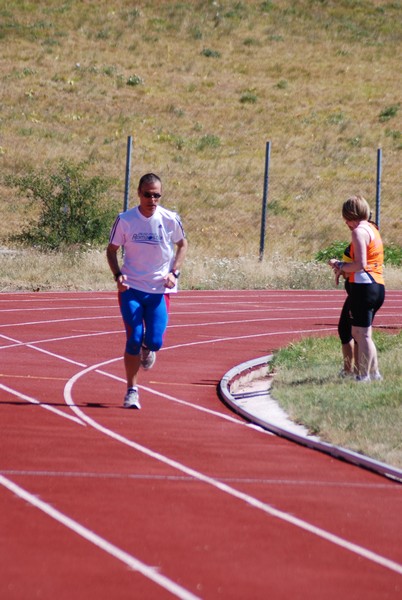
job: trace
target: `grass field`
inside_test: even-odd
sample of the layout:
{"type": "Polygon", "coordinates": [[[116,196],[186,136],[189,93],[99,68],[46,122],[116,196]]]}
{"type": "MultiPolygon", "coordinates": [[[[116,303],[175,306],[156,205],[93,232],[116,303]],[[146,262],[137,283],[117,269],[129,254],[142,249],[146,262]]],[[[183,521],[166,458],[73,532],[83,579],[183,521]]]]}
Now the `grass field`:
{"type": "Polygon", "coordinates": [[[0,40],[3,48],[0,60],[1,106],[0,133],[0,245],[10,247],[9,235],[20,231],[35,209],[17,190],[4,184],[4,176],[38,170],[45,174],[61,160],[88,161],[91,175],[103,174],[111,179],[110,201],[119,211],[123,203],[127,136],[133,135],[132,198],[140,174],[150,170],[158,172],[165,182],[165,206],[179,210],[186,227],[193,261],[202,257],[233,260],[258,257],[266,140],[272,141],[266,250],[267,261],[281,255],[297,261],[310,261],[316,252],[335,239],[348,239],[339,212],[340,204],[349,193],[362,190],[373,205],[377,148],[384,150],[382,232],[385,241],[402,245],[400,172],[402,113],[400,104],[402,3],[373,0],[352,1],[287,0],[275,1],[199,0],[175,2],[100,0],[91,3],[74,0],[36,1],[14,0],[0,5],[0,40]]]}
{"type": "Polygon", "coordinates": [[[369,456],[375,459],[402,469],[402,445],[400,431],[402,412],[402,333],[394,335],[375,332],[374,338],[378,351],[379,362],[384,381],[362,384],[339,378],[338,374],[341,366],[341,350],[339,341],[336,337],[320,338],[309,338],[280,350],[273,362],[273,367],[277,372],[273,383],[272,395],[288,413],[294,421],[304,424],[312,434],[317,435],[323,440],[369,456]]]}

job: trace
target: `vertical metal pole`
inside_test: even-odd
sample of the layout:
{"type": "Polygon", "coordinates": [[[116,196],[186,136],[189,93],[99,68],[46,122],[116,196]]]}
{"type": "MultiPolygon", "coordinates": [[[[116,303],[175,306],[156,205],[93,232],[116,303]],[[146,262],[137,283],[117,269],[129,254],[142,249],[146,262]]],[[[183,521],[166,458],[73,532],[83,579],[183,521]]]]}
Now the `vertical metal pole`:
{"type": "Polygon", "coordinates": [[[266,220],[267,206],[268,197],[269,177],[269,173],[270,155],[271,143],[267,141],[266,146],[265,164],[264,183],[263,195],[262,206],[261,227],[260,240],[260,246],[259,261],[263,260],[265,241],[266,220]]]}
{"type": "Polygon", "coordinates": [[[128,135],[127,144],[126,162],[125,181],[125,186],[124,199],[123,212],[127,211],[128,207],[129,194],[130,188],[130,180],[131,164],[132,142],[132,137],[128,135]]]}
{"type": "MultiPolygon", "coordinates": [[[[127,141],[126,163],[125,178],[125,188],[124,195],[123,212],[126,212],[128,209],[129,198],[130,184],[131,162],[132,146],[132,136],[128,136],[127,141]]],[[[122,250],[122,257],[124,258],[125,251],[123,245],[122,250]]]]}
{"type": "Polygon", "coordinates": [[[376,191],[376,217],[375,222],[378,228],[380,228],[380,224],[381,202],[381,187],[382,165],[382,149],[378,147],[377,154],[377,168],[376,191]]]}

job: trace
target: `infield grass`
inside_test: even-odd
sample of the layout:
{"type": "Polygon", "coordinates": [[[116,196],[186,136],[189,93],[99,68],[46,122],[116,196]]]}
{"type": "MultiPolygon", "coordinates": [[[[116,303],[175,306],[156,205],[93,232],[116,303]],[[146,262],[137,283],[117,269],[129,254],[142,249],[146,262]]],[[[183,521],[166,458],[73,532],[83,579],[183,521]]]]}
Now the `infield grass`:
{"type": "Polygon", "coordinates": [[[282,349],[275,354],[271,367],[275,373],[272,391],[272,395],[295,422],[305,425],[312,434],[317,435],[324,441],[347,448],[398,468],[402,468],[402,438],[401,434],[402,412],[402,333],[390,334],[374,330],[374,339],[377,347],[380,369],[383,376],[383,381],[366,384],[338,377],[342,365],[340,341],[334,336],[323,338],[308,338],[282,349]]]}

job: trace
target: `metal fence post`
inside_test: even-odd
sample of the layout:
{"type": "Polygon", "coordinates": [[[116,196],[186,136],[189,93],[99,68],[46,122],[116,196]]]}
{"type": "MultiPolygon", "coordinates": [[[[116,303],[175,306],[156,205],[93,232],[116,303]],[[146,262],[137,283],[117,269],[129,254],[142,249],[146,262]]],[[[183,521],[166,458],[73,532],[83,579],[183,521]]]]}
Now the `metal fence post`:
{"type": "MultiPolygon", "coordinates": [[[[126,212],[128,209],[129,198],[130,184],[131,162],[132,146],[132,136],[128,136],[127,141],[126,163],[125,176],[125,186],[124,195],[123,212],[126,212]]],[[[124,245],[121,250],[123,259],[125,254],[124,249],[124,245]]]]}
{"type": "Polygon", "coordinates": [[[377,154],[377,166],[376,189],[376,215],[375,222],[378,228],[380,228],[380,224],[381,202],[381,187],[382,165],[382,149],[378,147],[377,154]]]}
{"type": "Polygon", "coordinates": [[[266,145],[265,166],[264,181],[263,197],[262,204],[261,229],[260,238],[260,246],[259,261],[262,261],[264,253],[265,243],[266,218],[267,206],[268,195],[269,179],[269,172],[270,154],[271,142],[267,142],[266,145]]]}
{"type": "Polygon", "coordinates": [[[127,211],[128,207],[130,184],[131,160],[132,148],[132,136],[128,136],[127,143],[126,163],[125,180],[125,186],[124,199],[123,212],[127,211]]]}

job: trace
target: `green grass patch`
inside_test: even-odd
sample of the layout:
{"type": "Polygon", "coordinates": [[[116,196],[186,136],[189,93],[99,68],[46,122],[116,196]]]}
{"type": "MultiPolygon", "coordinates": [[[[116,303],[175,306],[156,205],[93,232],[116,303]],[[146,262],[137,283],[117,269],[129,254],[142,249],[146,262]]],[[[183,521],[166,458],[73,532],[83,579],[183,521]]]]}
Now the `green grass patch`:
{"type": "Polygon", "coordinates": [[[208,48],[204,48],[201,53],[204,56],[210,58],[219,58],[221,57],[221,53],[218,51],[208,48]]]}
{"type": "Polygon", "coordinates": [[[387,121],[396,116],[399,110],[400,106],[398,105],[392,105],[394,106],[387,107],[380,113],[379,120],[382,122],[387,121]]]}
{"type": "Polygon", "coordinates": [[[402,440],[400,432],[400,425],[402,421],[402,333],[392,334],[375,331],[374,338],[377,348],[383,381],[364,384],[340,378],[338,374],[342,365],[340,341],[335,336],[320,338],[308,338],[282,349],[275,354],[271,367],[276,373],[271,394],[295,422],[305,425],[311,433],[318,436],[324,441],[350,449],[402,469],[402,440]]]}
{"type": "MultiPolygon", "coordinates": [[[[315,259],[319,262],[327,262],[329,259],[334,258],[341,260],[345,249],[346,249],[349,243],[345,241],[335,241],[327,247],[321,250],[315,255],[315,259]]],[[[402,247],[392,243],[384,246],[384,263],[396,266],[402,266],[402,247]]]]}

